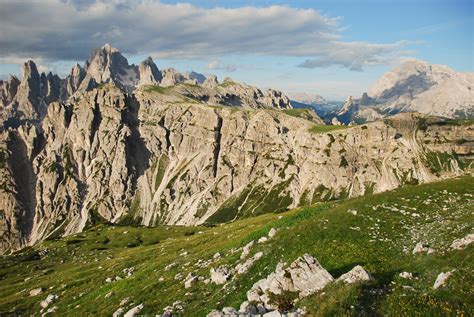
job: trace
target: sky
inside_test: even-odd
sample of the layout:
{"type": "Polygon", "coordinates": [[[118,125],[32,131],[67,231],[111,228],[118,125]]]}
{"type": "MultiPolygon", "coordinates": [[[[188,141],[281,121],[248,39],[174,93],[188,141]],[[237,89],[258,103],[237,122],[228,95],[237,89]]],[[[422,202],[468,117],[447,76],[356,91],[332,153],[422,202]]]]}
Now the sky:
{"type": "Polygon", "coordinates": [[[302,92],[321,95],[330,100],[344,100],[348,95],[359,96],[369,88],[371,84],[385,72],[407,60],[416,59],[435,64],[444,64],[458,71],[474,72],[474,9],[472,0],[234,0],[111,0],[0,0],[0,78],[7,78],[8,74],[21,75],[21,64],[28,59],[34,59],[40,71],[52,71],[64,77],[76,62],[83,64],[89,57],[92,49],[108,43],[117,48],[133,63],[137,64],[151,55],[159,68],[174,67],[181,71],[196,71],[206,75],[215,74],[222,80],[227,77],[263,88],[276,88],[288,93],[302,92]]]}

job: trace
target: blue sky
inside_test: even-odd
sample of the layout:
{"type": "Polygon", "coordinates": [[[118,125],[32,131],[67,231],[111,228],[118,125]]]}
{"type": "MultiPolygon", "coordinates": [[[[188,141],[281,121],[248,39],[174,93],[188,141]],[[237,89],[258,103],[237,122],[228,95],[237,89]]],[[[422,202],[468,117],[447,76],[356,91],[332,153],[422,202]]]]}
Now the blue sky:
{"type": "Polygon", "coordinates": [[[172,1],[135,0],[131,1],[65,0],[24,1],[20,6],[12,0],[7,0],[0,8],[0,28],[8,32],[0,32],[0,75],[3,79],[9,73],[18,74],[21,61],[27,58],[35,59],[42,70],[53,70],[64,76],[75,61],[83,63],[92,48],[107,42],[120,49],[131,62],[138,63],[150,54],[160,68],[174,67],[182,71],[192,70],[206,74],[213,73],[223,80],[226,76],[265,88],[278,88],[288,93],[301,92],[320,94],[329,99],[343,99],[349,95],[359,96],[383,73],[407,59],[418,59],[437,64],[445,64],[459,71],[474,71],[473,48],[474,39],[473,2],[469,0],[376,0],[355,1],[343,0],[296,0],[292,1],[272,0],[194,0],[172,1]],[[43,21],[29,21],[29,16],[44,17],[43,21]],[[54,14],[54,22],[46,16],[54,14]],[[36,28],[39,22],[43,28],[36,28]]]}

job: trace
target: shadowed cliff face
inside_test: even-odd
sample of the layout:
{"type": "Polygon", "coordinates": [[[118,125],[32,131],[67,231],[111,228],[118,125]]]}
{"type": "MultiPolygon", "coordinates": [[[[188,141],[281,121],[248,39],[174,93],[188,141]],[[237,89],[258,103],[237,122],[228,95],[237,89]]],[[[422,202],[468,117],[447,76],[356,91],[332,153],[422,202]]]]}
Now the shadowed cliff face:
{"type": "Polygon", "coordinates": [[[0,173],[4,186],[0,191],[0,208],[3,212],[2,228],[3,250],[15,249],[51,237],[79,232],[96,221],[147,225],[168,224],[193,225],[205,222],[220,222],[327,200],[350,197],[393,189],[403,184],[425,182],[461,174],[471,158],[474,135],[472,125],[427,120],[417,115],[405,114],[386,122],[376,122],[326,133],[312,122],[271,109],[253,110],[228,107],[211,107],[189,99],[144,88],[136,90],[134,95],[126,94],[111,84],[82,93],[68,106],[52,102],[40,127],[2,133],[3,157],[0,173]]]}

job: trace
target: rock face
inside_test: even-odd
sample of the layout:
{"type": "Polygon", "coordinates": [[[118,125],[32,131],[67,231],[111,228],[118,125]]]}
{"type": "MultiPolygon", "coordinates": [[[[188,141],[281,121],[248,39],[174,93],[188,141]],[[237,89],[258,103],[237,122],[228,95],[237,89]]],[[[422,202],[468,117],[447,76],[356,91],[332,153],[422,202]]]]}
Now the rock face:
{"type": "Polygon", "coordinates": [[[439,118],[423,118],[414,114],[400,115],[389,120],[327,133],[310,133],[315,123],[277,110],[291,108],[288,98],[276,91],[263,92],[257,88],[227,80],[220,84],[210,79],[212,89],[199,85],[179,84],[167,87],[141,85],[130,94],[116,82],[117,78],[124,84],[124,77],[118,69],[128,66],[115,49],[104,47],[93,55],[94,62],[82,70],[77,65],[63,86],[75,90],[83,74],[82,81],[67,102],[51,101],[46,109],[44,100],[57,98],[57,90],[50,88],[42,90],[42,82],[57,83],[55,76],[45,75],[43,81],[31,62],[26,64],[24,77],[20,83],[13,78],[2,84],[2,91],[17,91],[9,105],[7,111],[18,109],[10,106],[15,103],[28,110],[9,117],[8,122],[27,113],[36,121],[17,122],[19,127],[6,129],[0,133],[0,171],[1,251],[15,250],[42,240],[52,235],[63,236],[79,232],[99,220],[151,226],[162,224],[192,225],[228,221],[257,213],[279,211],[297,206],[331,199],[358,196],[370,191],[379,192],[392,189],[406,183],[425,182],[462,174],[463,159],[471,157],[474,139],[474,131],[470,125],[451,125],[439,118]],[[111,81],[97,85],[99,78],[111,81]],[[108,67],[103,74],[98,71],[104,65],[108,67]]]}
{"type": "Polygon", "coordinates": [[[402,112],[415,112],[451,118],[474,117],[474,73],[459,73],[443,65],[433,65],[420,61],[408,61],[400,67],[386,73],[370,87],[368,91],[360,99],[352,100],[350,104],[346,104],[336,115],[339,120],[345,123],[353,121],[364,122],[374,121],[380,118],[402,112]]]}

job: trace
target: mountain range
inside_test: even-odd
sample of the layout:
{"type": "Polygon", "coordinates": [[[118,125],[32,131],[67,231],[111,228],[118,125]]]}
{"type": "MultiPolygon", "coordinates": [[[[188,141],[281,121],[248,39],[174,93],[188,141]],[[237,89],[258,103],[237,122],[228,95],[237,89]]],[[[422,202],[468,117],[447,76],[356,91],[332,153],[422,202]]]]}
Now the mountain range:
{"type": "Polygon", "coordinates": [[[327,126],[314,112],[303,109],[294,109],[288,97],[278,91],[260,89],[226,79],[220,84],[214,75],[207,78],[194,74],[182,74],[173,69],[159,70],[150,57],[138,66],[131,65],[117,49],[107,45],[93,51],[83,67],[75,65],[65,80],[53,74],[39,74],[33,61],[25,62],[22,80],[13,77],[2,83],[2,110],[3,130],[1,134],[0,196],[2,251],[7,252],[56,236],[65,236],[79,232],[98,222],[105,222],[154,226],[161,224],[189,226],[206,223],[218,223],[317,202],[389,190],[407,183],[429,182],[442,177],[460,175],[470,163],[473,134],[472,126],[416,114],[401,114],[386,121],[348,128],[343,126],[327,126]]]}

